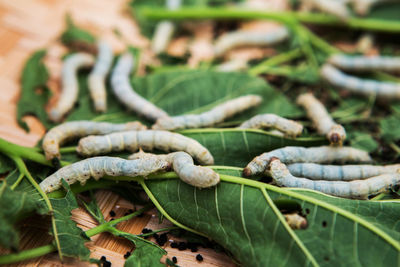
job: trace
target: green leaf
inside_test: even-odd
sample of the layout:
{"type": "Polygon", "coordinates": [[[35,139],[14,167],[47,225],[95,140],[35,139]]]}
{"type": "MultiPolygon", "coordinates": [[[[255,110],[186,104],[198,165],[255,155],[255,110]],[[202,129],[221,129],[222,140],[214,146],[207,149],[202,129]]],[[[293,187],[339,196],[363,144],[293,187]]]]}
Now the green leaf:
{"type": "Polygon", "coordinates": [[[59,251],[59,255],[70,257],[78,257],[82,260],[89,260],[90,250],[86,247],[84,243],[90,240],[86,235],[81,229],[77,227],[75,222],[71,220],[71,211],[79,207],[77,203],[74,195],[70,189],[68,184],[63,180],[63,185],[67,192],[65,197],[58,199],[50,198],[50,201],[53,207],[54,211],[54,215],[56,227],[57,231],[56,232],[59,240],[61,251],[59,251]]]}
{"type": "Polygon", "coordinates": [[[75,25],[75,24],[69,14],[66,17],[66,21],[67,27],[61,36],[61,41],[64,45],[69,46],[75,46],[76,44],[85,45],[93,45],[96,40],[94,36],[89,32],[75,25]]]}
{"type": "MultiPolygon", "coordinates": [[[[165,110],[172,115],[177,115],[191,113],[201,113],[225,101],[242,95],[251,94],[258,94],[262,96],[264,100],[261,105],[231,119],[226,124],[236,125],[242,121],[260,113],[274,113],[284,116],[295,117],[302,114],[298,107],[290,102],[284,95],[271,87],[262,79],[241,73],[221,73],[203,70],[200,71],[193,70],[189,71],[174,71],[154,74],[143,77],[133,78],[132,82],[134,90],[138,93],[165,110]]],[[[117,122],[124,122],[141,119],[132,112],[128,112],[126,108],[119,103],[111,91],[110,85],[107,88],[108,109],[106,113],[100,115],[94,111],[92,102],[89,95],[87,81],[88,72],[81,72],[79,76],[79,82],[80,86],[78,102],[75,108],[67,117],[67,121],[80,120],[87,120],[117,122]]],[[[48,127],[47,115],[43,110],[43,116],[37,117],[48,127]]],[[[44,103],[48,100],[41,99],[40,101],[36,100],[31,104],[36,106],[40,102],[44,103]]]]}
{"type": "Polygon", "coordinates": [[[135,248],[133,252],[126,261],[124,267],[148,266],[162,267],[166,266],[160,262],[161,256],[168,254],[165,250],[153,243],[144,239],[129,233],[118,231],[118,236],[125,238],[129,240],[135,244],[135,248]]]}
{"type": "Polygon", "coordinates": [[[19,125],[27,131],[29,131],[29,127],[22,119],[23,116],[30,115],[34,115],[48,128],[51,124],[48,122],[45,107],[50,97],[50,92],[46,85],[49,77],[48,71],[42,60],[47,52],[44,50],[38,50],[26,61],[21,78],[21,95],[17,105],[17,121],[19,125]]]}
{"type": "Polygon", "coordinates": [[[11,189],[7,182],[1,182],[0,185],[0,245],[4,247],[4,248],[16,250],[18,249],[19,240],[19,236],[16,223],[22,219],[28,216],[32,213],[40,209],[39,202],[27,192],[15,191],[11,190],[11,189]]]}
{"type": "Polygon", "coordinates": [[[383,119],[379,122],[381,135],[383,140],[390,143],[391,142],[400,139],[400,126],[398,118],[393,115],[383,119]]]}
{"type": "Polygon", "coordinates": [[[143,180],[142,184],[155,205],[171,221],[181,227],[211,238],[228,250],[243,266],[304,266],[308,265],[351,266],[397,266],[400,247],[400,202],[380,202],[343,199],[325,195],[316,191],[295,189],[291,190],[237,177],[221,175],[221,183],[212,188],[199,190],[176,179],[143,180]],[[301,230],[291,230],[278,208],[286,208],[291,201],[307,219],[309,228],[301,230]],[[286,206],[282,207],[283,202],[286,206]]]}
{"type": "Polygon", "coordinates": [[[259,130],[245,129],[225,128],[223,129],[198,129],[179,131],[184,135],[196,140],[209,149],[215,160],[215,165],[221,165],[243,167],[247,165],[254,157],[271,150],[286,146],[315,146],[322,145],[327,143],[324,138],[299,138],[293,139],[285,138],[271,134],[265,131],[259,130]]]}
{"type": "Polygon", "coordinates": [[[90,190],[91,200],[89,203],[86,203],[83,199],[82,202],[86,209],[94,219],[101,224],[106,223],[106,220],[105,220],[100,208],[98,205],[92,190],[91,192],[90,190]]]}
{"type": "Polygon", "coordinates": [[[357,148],[364,150],[370,153],[374,151],[378,148],[378,144],[375,140],[370,134],[364,132],[358,131],[353,131],[348,133],[348,138],[350,141],[351,146],[357,148]]]}
{"type": "Polygon", "coordinates": [[[12,170],[15,169],[15,165],[12,160],[7,157],[4,155],[0,154],[0,174],[3,174],[12,170]]]}

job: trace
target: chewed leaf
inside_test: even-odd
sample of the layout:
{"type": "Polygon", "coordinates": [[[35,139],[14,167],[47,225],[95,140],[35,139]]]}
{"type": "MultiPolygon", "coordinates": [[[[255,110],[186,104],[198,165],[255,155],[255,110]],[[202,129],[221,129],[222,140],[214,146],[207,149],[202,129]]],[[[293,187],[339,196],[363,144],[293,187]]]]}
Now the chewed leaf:
{"type": "Polygon", "coordinates": [[[122,232],[117,235],[127,239],[134,243],[135,247],[133,252],[126,261],[124,265],[125,267],[148,266],[162,267],[166,266],[160,262],[161,257],[166,254],[166,251],[155,244],[142,238],[136,236],[128,233],[122,233],[122,232]]]}
{"type": "Polygon", "coordinates": [[[55,225],[56,229],[57,230],[53,229],[56,234],[57,234],[59,242],[59,247],[62,249],[59,252],[60,255],[70,257],[78,257],[82,260],[88,260],[90,255],[90,250],[85,246],[85,242],[90,240],[81,229],[77,227],[75,222],[71,218],[71,210],[78,208],[77,202],[73,193],[69,188],[68,184],[64,180],[63,186],[68,190],[66,195],[64,198],[58,199],[51,198],[50,201],[53,207],[54,211],[55,225]]]}
{"type": "Polygon", "coordinates": [[[184,228],[204,235],[214,240],[232,253],[236,259],[245,266],[259,266],[352,265],[371,266],[382,265],[389,266],[397,264],[400,247],[399,238],[400,202],[385,202],[350,200],[331,197],[314,191],[297,189],[291,190],[233,176],[221,175],[221,183],[214,188],[198,190],[175,179],[153,179],[143,181],[142,185],[163,214],[174,223],[184,228]],[[307,219],[307,229],[292,230],[278,209],[288,210],[288,203],[307,219]]]}
{"type": "Polygon", "coordinates": [[[46,53],[46,50],[38,50],[26,61],[21,78],[21,95],[17,105],[17,120],[19,125],[29,132],[29,126],[21,119],[27,115],[34,115],[48,128],[51,124],[48,122],[45,107],[50,97],[50,92],[46,86],[49,76],[47,68],[42,61],[46,53]]]}
{"type": "Polygon", "coordinates": [[[19,242],[19,235],[16,228],[16,223],[21,219],[30,215],[34,212],[38,210],[39,206],[35,198],[31,196],[28,192],[14,191],[11,189],[7,182],[2,182],[0,185],[0,245],[5,248],[11,248],[17,251],[19,242]]]}
{"type": "Polygon", "coordinates": [[[66,45],[67,46],[75,46],[73,45],[79,43],[82,45],[92,45],[95,41],[96,40],[94,36],[89,32],[75,25],[75,24],[72,19],[68,14],[66,17],[66,21],[67,27],[63,33],[62,32],[61,39],[62,43],[66,45]]]}

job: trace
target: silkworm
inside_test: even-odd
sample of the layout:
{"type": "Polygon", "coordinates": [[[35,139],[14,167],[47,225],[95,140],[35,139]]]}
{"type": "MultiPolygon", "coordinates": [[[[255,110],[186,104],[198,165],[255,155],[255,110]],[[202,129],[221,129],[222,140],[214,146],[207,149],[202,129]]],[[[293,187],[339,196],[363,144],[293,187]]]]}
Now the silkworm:
{"type": "Polygon", "coordinates": [[[243,30],[227,33],[218,38],[215,43],[214,48],[214,55],[217,57],[221,56],[231,49],[236,47],[248,45],[256,46],[265,45],[273,45],[277,43],[281,42],[285,40],[289,37],[289,33],[286,27],[282,26],[277,28],[272,31],[264,32],[243,30]]]}
{"type": "Polygon", "coordinates": [[[328,58],[327,62],[339,68],[344,70],[355,71],[373,71],[377,70],[388,71],[400,71],[400,57],[382,56],[351,56],[343,54],[335,54],[328,58]]]}
{"type": "Polygon", "coordinates": [[[195,165],[192,158],[188,153],[184,152],[176,152],[165,155],[157,155],[149,153],[146,153],[141,150],[139,152],[134,154],[129,157],[129,159],[150,159],[157,158],[161,160],[166,161],[172,166],[172,168],[177,174],[182,181],[196,187],[203,188],[210,187],[215,185],[219,183],[220,179],[219,174],[209,168],[195,165]]]}
{"type": "Polygon", "coordinates": [[[262,174],[265,172],[270,161],[274,157],[279,158],[282,162],[287,164],[296,163],[330,163],[337,162],[342,163],[346,162],[363,163],[367,163],[372,161],[371,157],[365,151],[350,147],[339,147],[325,146],[305,148],[305,147],[288,146],[264,153],[254,158],[246,167],[243,172],[244,176],[249,176],[262,174]]]}
{"type": "Polygon", "coordinates": [[[60,158],[59,146],[65,142],[72,139],[89,135],[99,135],[129,130],[145,130],[147,127],[139,122],[131,122],[123,124],[116,124],[104,122],[82,121],[74,121],[61,124],[49,130],[44,137],[42,146],[47,160],[50,160],[54,158],[60,158]]]}
{"type": "Polygon", "coordinates": [[[135,92],[131,86],[129,76],[134,64],[134,59],[131,53],[127,52],[121,55],[115,67],[112,72],[111,79],[111,83],[113,91],[116,96],[121,103],[138,114],[146,118],[151,120],[155,120],[159,118],[168,117],[167,113],[150,102],[135,92]]]}
{"type": "Polygon", "coordinates": [[[255,129],[264,128],[273,128],[278,130],[288,136],[294,137],[300,135],[304,127],[299,123],[292,120],[289,120],[274,114],[261,114],[255,116],[248,120],[242,123],[238,128],[257,128],[255,129]]]}
{"type": "MultiPolygon", "coordinates": [[[[160,22],[156,25],[156,26],[152,42],[152,50],[157,54],[159,54],[165,51],[174,33],[175,29],[175,25],[171,21],[165,20],[160,22]]],[[[178,10],[181,5],[181,0],[167,0],[166,3],[167,9],[172,10],[176,10],[177,8],[178,10]]]]}
{"type": "Polygon", "coordinates": [[[308,225],[307,219],[304,217],[296,213],[291,213],[293,214],[283,214],[283,217],[284,215],[286,221],[291,228],[295,230],[302,229],[306,229],[308,225]]]}
{"type": "Polygon", "coordinates": [[[92,177],[97,180],[105,175],[116,176],[127,176],[131,177],[142,176],[146,176],[152,173],[165,170],[170,167],[170,164],[164,160],[155,158],[151,160],[147,159],[127,160],[114,157],[95,157],[80,161],[64,167],[55,172],[40,183],[40,187],[44,192],[48,193],[61,188],[63,178],[69,185],[79,181],[83,186],[89,178],[92,177]]]}
{"type": "Polygon", "coordinates": [[[400,84],[391,82],[381,82],[373,80],[366,79],[362,79],[352,76],[345,74],[329,64],[325,64],[322,68],[320,73],[323,78],[327,81],[333,85],[346,89],[352,92],[368,96],[375,95],[379,98],[392,99],[400,99],[400,84]]]}
{"type": "Polygon", "coordinates": [[[280,159],[272,158],[269,167],[269,171],[275,183],[280,186],[305,188],[319,191],[331,195],[348,198],[365,199],[370,195],[374,195],[385,191],[389,188],[400,183],[400,173],[395,173],[383,174],[363,180],[345,181],[333,181],[311,180],[306,178],[296,177],[291,174],[285,164],[281,163],[280,159]]]}
{"type": "Polygon", "coordinates": [[[106,92],[105,81],[107,75],[111,67],[113,59],[113,55],[112,50],[108,43],[104,41],[99,41],[97,45],[98,49],[98,54],[97,58],[96,63],[92,71],[89,75],[88,80],[89,91],[92,99],[94,103],[95,110],[98,112],[105,112],[107,108],[106,92]]]}
{"type": "Polygon", "coordinates": [[[334,0],[336,1],[328,0],[307,0],[304,2],[308,2],[311,6],[320,11],[323,12],[330,14],[345,20],[349,18],[350,17],[350,13],[346,5],[346,1],[342,1],[334,0]]]}
{"type": "Polygon", "coordinates": [[[141,148],[147,151],[151,151],[154,149],[158,149],[164,151],[185,151],[196,159],[200,164],[207,165],[212,165],[214,161],[213,157],[209,151],[197,141],[179,134],[166,131],[146,130],[142,131],[129,131],[114,133],[102,136],[89,136],[80,140],[77,149],[78,153],[85,156],[90,156],[108,153],[114,151],[121,151],[126,150],[134,152],[141,148]]]}
{"type": "Polygon", "coordinates": [[[400,170],[400,164],[388,165],[384,166],[364,165],[321,165],[313,163],[296,163],[287,165],[287,167],[292,175],[296,176],[305,177],[309,179],[316,180],[328,180],[345,181],[358,180],[365,179],[371,177],[389,173],[394,173],[400,170]]]}
{"type": "Polygon", "coordinates": [[[246,60],[240,59],[234,59],[222,63],[216,66],[216,70],[220,72],[230,72],[239,71],[247,68],[248,66],[248,64],[246,60]]]}
{"type": "Polygon", "coordinates": [[[62,69],[62,89],[61,94],[55,107],[52,108],[49,113],[49,117],[52,121],[57,122],[61,120],[66,113],[70,111],[73,107],[78,98],[78,90],[79,86],[77,76],[78,69],[85,67],[91,67],[94,63],[94,58],[90,54],[82,53],[75,53],[68,57],[64,62],[62,69]]]}
{"type": "Polygon", "coordinates": [[[225,102],[206,112],[199,114],[192,114],[158,119],[151,129],[160,130],[174,130],[179,129],[192,128],[209,127],[214,125],[225,120],[230,117],[260,104],[262,100],[261,96],[255,95],[246,95],[225,102]]]}
{"type": "Polygon", "coordinates": [[[320,101],[315,98],[313,94],[309,93],[305,93],[298,96],[297,100],[297,104],[303,107],[306,111],[307,115],[312,121],[314,126],[319,134],[325,135],[331,144],[338,145],[342,145],[342,144],[346,137],[346,133],[344,127],[334,122],[332,118],[326,109],[320,101]]]}

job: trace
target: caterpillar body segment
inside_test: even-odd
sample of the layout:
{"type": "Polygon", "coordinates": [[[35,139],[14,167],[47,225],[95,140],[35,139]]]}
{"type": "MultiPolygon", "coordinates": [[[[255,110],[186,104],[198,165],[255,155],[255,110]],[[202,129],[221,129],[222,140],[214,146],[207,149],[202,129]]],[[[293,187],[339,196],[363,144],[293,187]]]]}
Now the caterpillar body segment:
{"type": "Polygon", "coordinates": [[[95,110],[98,112],[105,112],[107,108],[106,91],[105,80],[108,73],[111,67],[113,59],[113,54],[112,49],[107,42],[103,41],[99,41],[97,45],[98,49],[98,54],[96,62],[94,67],[88,78],[88,84],[91,97],[94,103],[95,110]]]}
{"type": "Polygon", "coordinates": [[[343,88],[355,93],[368,96],[375,95],[379,98],[390,99],[400,99],[400,84],[391,82],[383,82],[372,80],[366,79],[362,79],[352,76],[346,74],[337,69],[329,64],[325,64],[321,69],[320,73],[323,78],[331,84],[338,87],[343,88]]]}
{"type": "Polygon", "coordinates": [[[166,131],[148,130],[142,131],[130,131],[118,132],[102,136],[89,136],[80,140],[77,149],[78,153],[85,156],[91,156],[108,153],[114,151],[121,151],[126,150],[134,152],[140,149],[151,151],[154,149],[158,149],[164,151],[185,151],[197,160],[200,164],[207,165],[212,165],[214,161],[213,157],[209,151],[197,141],[179,134],[166,131]]]}
{"type": "Polygon", "coordinates": [[[89,67],[94,64],[94,58],[92,55],[85,53],[75,53],[67,58],[64,62],[62,69],[62,90],[58,101],[55,106],[50,110],[49,115],[50,120],[57,122],[61,121],[65,114],[69,112],[73,107],[78,98],[79,86],[78,82],[77,73],[80,68],[89,67]]]}
{"type": "Polygon", "coordinates": [[[342,181],[360,180],[365,179],[383,174],[396,173],[400,168],[400,164],[388,165],[384,166],[364,165],[321,165],[313,163],[296,163],[287,165],[287,167],[292,175],[299,177],[303,177],[314,180],[342,181]]]}
{"type": "Polygon", "coordinates": [[[259,105],[262,101],[262,97],[255,95],[247,95],[232,99],[221,104],[206,112],[199,114],[194,114],[184,115],[172,117],[162,118],[158,119],[151,129],[158,130],[172,130],[190,128],[194,128],[209,127],[221,122],[222,122],[228,118],[233,116],[255,106],[259,105]]]}
{"type": "Polygon", "coordinates": [[[306,229],[308,225],[307,219],[304,217],[296,213],[292,213],[290,214],[283,214],[283,217],[284,215],[286,221],[291,228],[295,230],[304,229],[306,229]]]}
{"type": "Polygon", "coordinates": [[[310,93],[306,93],[298,96],[297,100],[297,104],[303,107],[306,111],[307,115],[312,121],[314,126],[317,130],[319,134],[325,135],[331,144],[341,146],[346,137],[346,133],[344,127],[334,122],[332,118],[326,109],[320,101],[314,97],[314,95],[310,93]]]}
{"type": "Polygon", "coordinates": [[[121,103],[138,114],[150,120],[154,121],[159,118],[168,117],[167,113],[150,102],[135,92],[131,86],[130,81],[130,74],[134,64],[134,59],[131,53],[125,52],[119,59],[115,67],[112,72],[111,77],[111,83],[113,91],[115,95],[121,103]]]}
{"type": "Polygon", "coordinates": [[[220,64],[216,66],[216,71],[223,72],[231,72],[240,71],[248,68],[248,64],[247,60],[241,59],[234,59],[227,61],[220,64]]]}
{"type": "Polygon", "coordinates": [[[336,67],[344,70],[353,71],[400,71],[400,57],[380,56],[351,56],[343,54],[336,54],[331,56],[330,56],[327,62],[332,65],[336,67]]]}
{"type": "Polygon", "coordinates": [[[263,174],[267,169],[268,165],[272,158],[278,158],[282,162],[286,164],[297,163],[331,163],[335,162],[342,163],[346,162],[361,163],[367,163],[372,161],[371,157],[365,151],[350,147],[340,147],[326,146],[305,148],[305,147],[288,146],[261,154],[261,155],[254,158],[246,167],[243,172],[244,176],[248,177],[250,176],[263,174]]]}
{"type": "MultiPolygon", "coordinates": [[[[166,50],[173,35],[175,30],[175,26],[173,22],[166,20],[159,22],[156,26],[153,38],[151,45],[152,49],[156,54],[160,54],[166,50]]],[[[178,10],[181,5],[181,0],[166,0],[166,5],[167,9],[172,10],[176,10],[177,8],[178,10]]]]}
{"type": "Polygon", "coordinates": [[[142,152],[144,151],[140,151],[134,154],[129,157],[129,159],[149,159],[156,158],[167,161],[172,167],[172,168],[180,178],[182,181],[196,187],[201,188],[205,188],[213,186],[219,183],[220,179],[219,174],[218,174],[210,168],[199,166],[194,165],[193,159],[188,153],[184,152],[176,152],[165,155],[158,155],[142,152]]]}
{"type": "Polygon", "coordinates": [[[59,148],[65,141],[70,140],[77,137],[81,137],[89,135],[99,135],[122,131],[131,130],[145,130],[147,127],[139,122],[131,122],[123,124],[116,124],[104,122],[82,121],[73,121],[61,124],[49,130],[44,137],[42,146],[47,160],[50,160],[54,158],[60,158],[59,148]]]}
{"type": "Polygon", "coordinates": [[[105,175],[116,176],[128,176],[132,177],[141,176],[146,176],[152,173],[165,170],[170,167],[169,163],[161,159],[155,158],[150,160],[146,159],[129,160],[113,157],[94,157],[77,162],[62,168],[48,177],[40,183],[40,187],[44,192],[48,193],[61,188],[63,178],[68,184],[72,184],[78,181],[83,185],[91,176],[97,180],[105,175]]]}
{"type": "Polygon", "coordinates": [[[283,164],[278,158],[273,158],[269,165],[269,171],[275,183],[280,186],[305,188],[319,191],[331,195],[340,197],[360,199],[365,199],[370,195],[374,195],[385,191],[395,185],[400,184],[400,173],[395,173],[383,174],[363,180],[345,181],[334,181],[312,180],[305,178],[296,177],[291,174],[285,164],[283,164]]]}
{"type": "Polygon", "coordinates": [[[393,0],[352,0],[353,7],[355,11],[358,15],[360,15],[364,16],[368,14],[372,6],[373,6],[376,4],[386,2],[391,2],[389,1],[396,2],[393,0]]]}
{"type": "Polygon", "coordinates": [[[255,116],[248,120],[242,123],[238,128],[254,128],[258,129],[263,128],[273,128],[278,130],[286,135],[286,136],[295,137],[301,134],[303,127],[301,124],[292,120],[289,120],[274,114],[261,114],[255,116]]]}
{"type": "Polygon", "coordinates": [[[236,47],[249,45],[256,46],[273,45],[281,42],[285,40],[289,37],[289,33],[286,27],[282,26],[277,28],[273,31],[269,32],[263,32],[243,30],[231,32],[223,35],[216,40],[214,47],[214,54],[217,58],[221,56],[231,49],[236,47]]]}

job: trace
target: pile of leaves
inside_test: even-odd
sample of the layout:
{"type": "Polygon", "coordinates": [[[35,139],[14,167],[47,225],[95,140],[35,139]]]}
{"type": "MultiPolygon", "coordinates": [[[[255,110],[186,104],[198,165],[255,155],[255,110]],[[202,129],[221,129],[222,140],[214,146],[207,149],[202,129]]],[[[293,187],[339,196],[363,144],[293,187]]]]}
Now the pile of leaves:
{"type": "MultiPolygon", "coordinates": [[[[378,163],[398,162],[400,130],[397,120],[400,116],[400,106],[396,103],[380,103],[373,98],[367,99],[343,93],[321,81],[318,74],[318,68],[330,54],[339,50],[329,44],[337,35],[322,34],[320,38],[301,23],[301,18],[289,20],[285,12],[275,19],[290,26],[293,35],[289,43],[277,49],[277,55],[264,61],[252,62],[249,69],[240,73],[222,73],[213,71],[214,62],[194,70],[181,65],[187,59],[179,59],[179,66],[171,65],[171,58],[160,57],[163,66],[142,77],[133,77],[131,83],[137,92],[172,115],[199,113],[226,100],[245,94],[259,94],[265,100],[260,106],[233,118],[216,128],[183,130],[178,132],[196,140],[209,149],[215,160],[214,169],[221,175],[221,183],[216,187],[199,190],[180,181],[174,173],[159,174],[146,179],[139,177],[127,181],[126,177],[116,177],[87,182],[86,186],[64,184],[64,189],[47,195],[40,190],[38,183],[56,170],[45,158],[40,148],[23,147],[0,140],[0,172],[7,175],[0,185],[0,245],[10,250],[10,254],[0,255],[0,264],[19,261],[58,251],[61,260],[65,257],[76,257],[85,261],[100,262],[90,258],[90,252],[84,244],[94,235],[105,232],[128,239],[136,246],[125,266],[163,266],[159,259],[166,253],[163,249],[139,236],[124,232],[115,228],[119,222],[131,219],[155,205],[161,215],[182,229],[213,240],[227,250],[238,263],[247,266],[318,265],[360,265],[365,266],[396,265],[400,249],[400,206],[395,192],[381,194],[368,201],[341,199],[309,190],[280,188],[268,183],[268,177],[258,177],[254,180],[241,178],[242,168],[254,157],[264,152],[286,146],[315,146],[326,144],[324,138],[317,135],[310,126],[301,137],[294,139],[279,137],[262,130],[250,130],[230,128],[256,114],[273,113],[302,121],[304,125],[309,126],[303,112],[293,102],[298,93],[312,90],[324,103],[337,121],[345,126],[349,136],[346,144],[369,151],[378,163]],[[95,201],[86,202],[77,197],[81,192],[90,191],[108,187],[137,204],[140,193],[144,191],[150,197],[143,209],[110,222],[106,222],[95,201]],[[19,252],[18,222],[35,213],[48,216],[51,221],[50,232],[55,239],[50,245],[19,252]],[[71,212],[79,203],[100,223],[97,227],[84,232],[70,218],[71,212]],[[283,215],[287,212],[297,212],[307,219],[308,228],[295,230],[289,227],[283,215]]],[[[28,130],[22,119],[25,114],[34,114],[48,129],[55,125],[49,122],[45,106],[51,96],[47,88],[48,72],[42,61],[47,51],[41,50],[33,54],[27,62],[21,76],[21,97],[19,101],[17,119],[21,126],[28,130]]],[[[202,3],[202,9],[173,13],[157,8],[162,6],[163,1],[135,1],[130,4],[145,33],[150,36],[156,19],[193,18],[226,18],[230,13],[222,8],[207,9],[207,5],[220,5],[230,1],[188,1],[192,7],[202,3]]],[[[88,72],[79,72],[80,91],[77,107],[67,116],[66,121],[81,120],[124,122],[139,120],[149,125],[147,121],[126,110],[119,104],[108,86],[108,111],[100,115],[94,112],[87,87],[88,72]]],[[[70,20],[61,40],[67,45],[83,43],[90,47],[95,39],[91,34],[80,28],[70,20]]],[[[343,26],[351,30],[342,40],[353,43],[360,34],[351,28],[368,29],[368,18],[345,22],[326,16],[330,26],[343,26]]],[[[386,35],[378,45],[381,52],[396,55],[397,48],[386,35]]],[[[71,148],[63,148],[62,153],[63,165],[80,160],[71,148]]],[[[370,72],[372,78],[399,80],[395,76],[370,72]]],[[[248,19],[248,11],[236,11],[232,18],[248,19]]],[[[376,21],[386,13],[371,13],[376,21]]],[[[392,31],[399,33],[400,27],[393,21],[392,31]]],[[[371,30],[389,31],[383,25],[381,30],[374,26],[371,30]]],[[[321,24],[321,19],[316,15],[315,24],[321,24]]]]}

